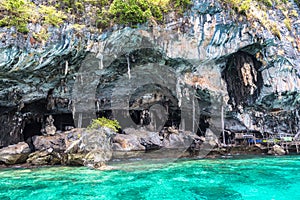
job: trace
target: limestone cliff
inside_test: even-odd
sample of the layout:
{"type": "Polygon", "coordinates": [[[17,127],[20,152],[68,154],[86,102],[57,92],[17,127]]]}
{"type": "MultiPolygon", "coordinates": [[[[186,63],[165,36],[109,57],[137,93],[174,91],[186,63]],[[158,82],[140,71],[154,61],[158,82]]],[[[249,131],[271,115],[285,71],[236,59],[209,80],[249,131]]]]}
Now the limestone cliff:
{"type": "MultiPolygon", "coordinates": [[[[253,1],[246,16],[235,12],[234,4],[227,1],[206,0],[194,1],[192,6],[183,17],[172,19],[172,14],[164,25],[150,24],[134,28],[116,26],[101,32],[78,31],[72,28],[72,24],[65,23],[59,27],[48,27],[50,36],[45,44],[33,41],[30,32],[26,35],[18,33],[15,28],[0,28],[0,40],[0,146],[5,146],[29,139],[34,135],[39,135],[45,126],[46,118],[51,114],[54,118],[54,124],[61,132],[70,126],[83,127],[90,123],[91,119],[97,116],[113,117],[120,121],[122,128],[145,126],[150,130],[159,131],[164,127],[176,127],[203,135],[208,128],[219,136],[224,129],[230,133],[241,132],[255,132],[261,134],[299,133],[300,114],[299,110],[300,92],[300,36],[299,8],[294,1],[287,2],[284,10],[275,2],[263,12],[257,9],[257,1],[253,1]],[[284,20],[288,14],[289,24],[284,20]]],[[[41,27],[32,23],[27,26],[33,32],[41,27]]]]}

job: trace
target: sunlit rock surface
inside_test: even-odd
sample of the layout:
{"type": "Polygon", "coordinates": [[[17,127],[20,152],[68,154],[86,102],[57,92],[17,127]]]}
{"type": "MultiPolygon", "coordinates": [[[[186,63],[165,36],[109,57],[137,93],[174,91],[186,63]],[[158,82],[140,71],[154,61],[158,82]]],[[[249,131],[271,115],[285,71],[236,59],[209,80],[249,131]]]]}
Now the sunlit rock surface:
{"type": "MultiPolygon", "coordinates": [[[[14,28],[1,28],[0,59],[0,147],[26,140],[30,141],[33,136],[42,134],[41,130],[45,128],[46,118],[51,114],[54,119],[54,125],[59,132],[74,127],[86,127],[95,116],[113,117],[119,121],[123,129],[131,127],[137,129],[143,127],[148,131],[157,133],[165,127],[174,127],[204,136],[208,129],[218,136],[222,131],[222,118],[224,118],[226,131],[237,132],[284,133],[295,134],[299,132],[300,115],[299,110],[300,92],[300,49],[299,45],[300,25],[298,18],[291,19],[292,29],[288,31],[282,19],[283,14],[277,9],[268,11],[277,22],[281,35],[280,39],[258,23],[244,20],[237,20],[218,0],[194,1],[194,6],[186,13],[186,17],[169,23],[164,26],[142,27],[136,29],[126,28],[99,33],[85,33],[78,37],[68,25],[50,30],[52,34],[47,44],[31,45],[29,39],[16,34],[14,28]]],[[[119,141],[123,141],[125,136],[119,136],[119,141]]]]}

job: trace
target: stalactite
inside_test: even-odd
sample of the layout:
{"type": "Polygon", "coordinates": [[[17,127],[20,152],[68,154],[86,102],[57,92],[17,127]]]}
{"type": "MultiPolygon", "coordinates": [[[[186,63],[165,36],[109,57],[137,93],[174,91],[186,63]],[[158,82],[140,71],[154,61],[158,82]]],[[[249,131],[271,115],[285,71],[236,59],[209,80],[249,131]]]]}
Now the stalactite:
{"type": "Polygon", "coordinates": [[[127,61],[128,73],[128,78],[131,79],[131,74],[130,63],[129,56],[126,56],[127,61]]]}

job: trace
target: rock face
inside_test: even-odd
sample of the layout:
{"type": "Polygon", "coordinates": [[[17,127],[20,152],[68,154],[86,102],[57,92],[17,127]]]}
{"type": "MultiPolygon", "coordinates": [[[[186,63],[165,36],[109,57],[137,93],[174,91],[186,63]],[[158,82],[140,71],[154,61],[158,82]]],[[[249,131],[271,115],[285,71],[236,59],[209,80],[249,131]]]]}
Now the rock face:
{"type": "Polygon", "coordinates": [[[274,145],[270,151],[269,150],[268,154],[277,155],[281,155],[279,156],[284,155],[286,154],[286,153],[284,149],[280,146],[276,144],[277,145],[274,145]]]}
{"type": "Polygon", "coordinates": [[[0,162],[2,162],[5,164],[10,165],[15,164],[24,163],[28,157],[29,153],[31,152],[29,147],[27,143],[23,142],[19,142],[18,144],[13,145],[0,149],[0,162]]]}
{"type": "Polygon", "coordinates": [[[62,157],[59,153],[55,152],[47,151],[37,151],[31,154],[30,154],[26,162],[31,165],[43,166],[44,165],[54,165],[63,164],[62,161],[62,157]]]}
{"type": "Polygon", "coordinates": [[[43,150],[52,149],[58,152],[62,152],[66,150],[65,135],[63,134],[57,134],[53,136],[34,136],[32,139],[35,150],[39,151],[43,150]]]}
{"type": "Polygon", "coordinates": [[[97,130],[81,129],[76,129],[52,136],[37,136],[33,137],[33,144],[36,151],[30,154],[28,160],[27,158],[27,163],[33,165],[53,165],[57,164],[78,165],[83,165],[96,168],[100,167],[106,162],[110,160],[112,156],[112,149],[111,138],[114,133],[109,129],[102,128],[97,130]]]}
{"type": "MultiPolygon", "coordinates": [[[[265,26],[258,21],[250,21],[240,16],[235,16],[220,0],[195,1],[184,19],[173,21],[164,26],[142,27],[134,29],[128,27],[95,34],[85,33],[80,36],[74,34],[66,25],[58,29],[53,29],[54,39],[43,46],[32,47],[13,39],[14,29],[0,29],[8,40],[0,44],[0,147],[5,147],[34,137],[33,142],[38,151],[64,151],[70,155],[85,152],[92,152],[86,160],[79,161],[81,156],[68,156],[78,163],[84,162],[90,165],[97,165],[111,158],[111,150],[130,151],[141,151],[166,147],[171,148],[181,146],[185,148],[197,141],[204,142],[207,147],[219,145],[217,140],[224,129],[227,133],[258,132],[263,135],[287,133],[293,135],[299,134],[300,112],[300,49],[299,45],[300,25],[297,17],[290,17],[292,26],[289,30],[284,23],[285,14],[278,8],[265,11],[276,24],[280,34],[275,35],[265,26]],[[63,131],[68,127],[86,127],[92,119],[101,116],[118,120],[126,133],[126,128],[132,128],[127,134],[113,137],[102,137],[93,132],[64,142],[58,132],[63,131]],[[163,131],[169,127],[174,127],[179,133],[172,133],[165,137],[163,131]],[[139,132],[140,128],[147,129],[147,133],[139,132]],[[55,119],[51,123],[47,122],[51,116],[55,119]],[[47,139],[42,134],[55,136],[47,139]],[[106,144],[113,142],[112,146],[100,146],[106,144]]],[[[294,4],[286,6],[292,12],[294,4]]]]}

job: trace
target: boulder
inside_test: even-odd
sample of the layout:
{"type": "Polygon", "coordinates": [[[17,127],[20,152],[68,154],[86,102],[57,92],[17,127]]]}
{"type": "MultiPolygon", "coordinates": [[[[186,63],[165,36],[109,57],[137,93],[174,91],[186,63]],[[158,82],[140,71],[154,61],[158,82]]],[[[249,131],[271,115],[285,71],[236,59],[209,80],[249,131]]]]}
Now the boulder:
{"type": "Polygon", "coordinates": [[[57,152],[62,152],[66,150],[65,135],[63,134],[56,134],[52,136],[36,136],[32,137],[33,144],[35,148],[35,150],[39,151],[46,150],[50,148],[57,152]]]}
{"type": "Polygon", "coordinates": [[[72,166],[80,166],[84,165],[84,159],[86,155],[87,154],[82,154],[78,153],[76,154],[67,154],[67,157],[66,164],[72,166]]]}
{"type": "Polygon", "coordinates": [[[88,167],[97,168],[104,165],[105,162],[109,161],[112,157],[112,149],[111,138],[115,133],[110,130],[112,129],[104,128],[100,128],[98,129],[89,130],[87,129],[82,132],[82,134],[80,140],[79,148],[79,152],[82,152],[86,154],[83,164],[88,167]]]}
{"type": "Polygon", "coordinates": [[[140,139],[137,135],[131,134],[126,135],[122,134],[117,134],[113,139],[113,147],[112,145],[113,150],[118,151],[143,151],[146,149],[145,146],[141,145],[141,143],[140,139]]]}
{"type": "Polygon", "coordinates": [[[23,142],[19,142],[18,144],[13,145],[0,149],[0,162],[2,162],[9,165],[15,164],[24,163],[28,157],[29,153],[30,153],[30,149],[27,143],[23,142]]]}
{"type": "Polygon", "coordinates": [[[65,137],[65,141],[66,147],[65,153],[70,153],[72,154],[77,153],[81,153],[80,147],[79,147],[82,141],[81,135],[82,137],[84,130],[85,129],[77,128],[75,129],[73,129],[64,133],[65,137]]]}
{"type": "Polygon", "coordinates": [[[26,162],[29,164],[38,166],[49,165],[53,165],[62,164],[64,160],[64,157],[58,153],[57,152],[45,151],[37,151],[33,153],[31,153],[28,157],[28,158],[26,162]]]}
{"type": "Polygon", "coordinates": [[[163,146],[164,148],[177,149],[186,149],[190,147],[197,138],[199,139],[199,137],[191,132],[187,131],[179,131],[177,134],[173,133],[170,134],[164,138],[163,142],[163,146]]]}
{"type": "Polygon", "coordinates": [[[205,135],[205,143],[212,147],[218,146],[219,144],[218,138],[214,133],[212,130],[208,129],[207,128],[205,135]]]}
{"type": "Polygon", "coordinates": [[[277,155],[285,155],[286,153],[284,149],[279,145],[275,144],[277,145],[274,145],[270,151],[269,150],[268,154],[277,155]]]}

